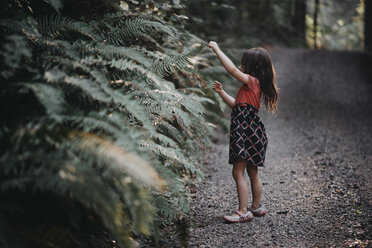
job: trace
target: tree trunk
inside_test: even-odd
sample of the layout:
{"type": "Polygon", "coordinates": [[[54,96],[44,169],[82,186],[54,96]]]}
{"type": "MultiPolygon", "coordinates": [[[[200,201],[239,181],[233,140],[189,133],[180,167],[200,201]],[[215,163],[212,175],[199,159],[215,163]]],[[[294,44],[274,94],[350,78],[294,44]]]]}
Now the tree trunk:
{"type": "Polygon", "coordinates": [[[364,0],[365,8],[365,29],[364,27],[365,36],[364,41],[365,39],[365,50],[370,51],[372,51],[372,0],[364,0]]]}
{"type": "Polygon", "coordinates": [[[315,0],[315,4],[314,15],[313,20],[314,18],[314,25],[313,29],[314,35],[314,48],[316,49],[318,48],[317,43],[317,37],[318,21],[319,5],[319,1],[321,0],[315,0]]]}
{"type": "Polygon", "coordinates": [[[306,0],[295,0],[294,15],[292,20],[292,24],[301,40],[305,41],[306,22],[306,0]]]}

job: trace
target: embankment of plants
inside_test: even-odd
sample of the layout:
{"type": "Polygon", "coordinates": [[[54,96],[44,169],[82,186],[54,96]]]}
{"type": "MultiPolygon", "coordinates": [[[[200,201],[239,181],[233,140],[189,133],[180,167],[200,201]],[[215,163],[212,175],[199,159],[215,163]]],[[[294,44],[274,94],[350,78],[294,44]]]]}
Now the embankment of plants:
{"type": "Polygon", "coordinates": [[[210,61],[211,53],[205,47],[206,43],[183,29],[182,16],[175,15],[180,4],[173,3],[146,1],[83,1],[79,0],[27,1],[6,0],[2,5],[0,24],[2,34],[0,38],[0,103],[1,107],[0,130],[0,247],[111,247],[115,241],[120,247],[131,247],[143,236],[160,239],[162,227],[176,224],[180,240],[185,240],[192,217],[189,206],[189,188],[204,178],[199,162],[214,133],[214,123],[224,123],[220,118],[223,106],[211,88],[211,81],[214,77],[210,61]]]}

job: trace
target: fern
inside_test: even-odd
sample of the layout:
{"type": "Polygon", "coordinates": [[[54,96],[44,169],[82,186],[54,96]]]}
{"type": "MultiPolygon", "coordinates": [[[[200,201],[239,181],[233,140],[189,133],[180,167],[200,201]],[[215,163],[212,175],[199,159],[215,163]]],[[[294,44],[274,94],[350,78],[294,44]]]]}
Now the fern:
{"type": "Polygon", "coordinates": [[[56,38],[67,33],[67,31],[73,32],[93,40],[101,40],[102,38],[95,33],[93,28],[85,23],[77,21],[61,16],[55,16],[52,15],[48,16],[39,17],[38,20],[40,32],[45,35],[52,36],[50,37],[56,38]]]}
{"type": "Polygon", "coordinates": [[[0,57],[3,62],[3,66],[0,69],[0,73],[1,77],[7,79],[11,78],[15,76],[18,70],[22,69],[22,61],[31,57],[32,54],[30,49],[27,47],[27,43],[26,39],[22,36],[18,35],[8,35],[5,39],[0,50],[0,57]]]}
{"type": "Polygon", "coordinates": [[[159,61],[158,61],[154,64],[153,69],[159,73],[164,76],[168,75],[171,72],[172,68],[180,69],[184,69],[189,63],[189,58],[194,56],[200,52],[206,45],[207,44],[202,44],[185,54],[174,56],[168,56],[164,54],[159,61]]]}
{"type": "Polygon", "coordinates": [[[0,78],[4,81],[0,93],[1,114],[0,123],[0,195],[0,230],[7,226],[10,231],[21,230],[16,238],[1,231],[0,245],[7,247],[23,247],[24,243],[30,242],[36,247],[44,246],[65,247],[103,247],[107,245],[102,240],[116,239],[122,247],[132,246],[131,237],[147,236],[156,237],[163,226],[177,223],[183,237],[187,237],[187,228],[192,220],[187,186],[203,178],[203,174],[197,160],[213,132],[205,119],[209,114],[208,106],[214,104],[215,95],[204,87],[201,77],[194,79],[199,65],[189,60],[201,52],[206,44],[178,47],[177,40],[182,33],[162,17],[149,14],[126,12],[111,13],[117,4],[108,0],[103,10],[92,9],[92,15],[76,16],[67,10],[67,6],[87,6],[87,1],[77,1],[76,5],[62,1],[41,1],[35,4],[35,14],[30,14],[27,4],[9,7],[13,19],[0,18],[0,26],[5,34],[0,40],[0,78]],[[91,237],[84,239],[80,235],[92,227],[101,242],[93,242],[91,237]],[[27,217],[45,207],[51,210],[37,213],[40,218],[46,220],[42,225],[27,217]],[[11,206],[26,214],[19,217],[4,206],[11,206]],[[59,203],[53,206],[46,200],[49,196],[59,203]],[[66,220],[60,222],[56,213],[62,212],[66,220]],[[44,199],[34,202],[28,199],[44,199]],[[189,52],[178,53],[183,49],[189,52]]]}
{"type": "Polygon", "coordinates": [[[172,165],[171,169],[176,173],[180,175],[182,175],[185,173],[189,173],[192,175],[196,175],[200,177],[204,177],[203,176],[202,172],[185,158],[184,155],[174,148],[166,147],[159,145],[149,141],[145,141],[141,144],[151,150],[156,154],[162,156],[163,158],[171,160],[176,163],[172,165]]]}
{"type": "Polygon", "coordinates": [[[99,32],[105,37],[107,37],[108,44],[121,45],[127,45],[132,43],[140,38],[146,38],[155,43],[158,43],[147,34],[153,34],[159,32],[167,34],[173,36],[175,35],[175,30],[164,24],[158,21],[154,21],[138,17],[130,19],[126,19],[121,21],[116,21],[126,17],[124,16],[113,16],[109,15],[103,18],[103,22],[100,26],[99,32]]]}
{"type": "Polygon", "coordinates": [[[176,30],[172,27],[168,25],[162,20],[153,15],[146,14],[144,15],[127,15],[121,12],[116,12],[118,13],[108,14],[104,15],[102,19],[104,23],[111,25],[116,28],[124,29],[123,33],[127,34],[127,37],[131,38],[135,38],[139,34],[147,34],[153,32],[162,32],[172,36],[176,35],[176,30]]]}
{"type": "Polygon", "coordinates": [[[133,49],[135,48],[117,46],[99,43],[89,43],[84,41],[75,42],[73,46],[81,51],[81,57],[85,57],[97,54],[104,56],[108,60],[114,59],[127,58],[135,61],[141,64],[146,68],[150,68],[153,64],[153,60],[148,58],[144,56],[144,52],[139,49],[133,49]]]}

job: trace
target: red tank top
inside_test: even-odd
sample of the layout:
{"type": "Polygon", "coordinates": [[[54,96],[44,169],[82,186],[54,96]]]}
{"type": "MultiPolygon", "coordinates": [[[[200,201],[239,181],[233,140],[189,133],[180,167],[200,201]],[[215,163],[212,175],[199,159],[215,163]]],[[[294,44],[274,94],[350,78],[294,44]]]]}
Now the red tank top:
{"type": "Polygon", "coordinates": [[[247,74],[248,78],[248,84],[243,84],[240,88],[235,99],[235,103],[233,104],[240,103],[247,103],[252,105],[257,108],[257,111],[260,107],[260,103],[261,95],[262,95],[258,79],[254,77],[247,74]]]}

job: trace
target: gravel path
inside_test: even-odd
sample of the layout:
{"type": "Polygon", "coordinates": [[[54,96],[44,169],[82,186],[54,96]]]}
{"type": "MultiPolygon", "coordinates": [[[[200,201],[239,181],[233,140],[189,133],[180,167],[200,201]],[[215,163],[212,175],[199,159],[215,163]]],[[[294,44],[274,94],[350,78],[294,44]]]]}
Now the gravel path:
{"type": "MultiPolygon", "coordinates": [[[[232,167],[227,163],[228,155],[228,137],[226,133],[218,138],[205,168],[206,178],[193,197],[193,206],[196,222],[195,228],[191,228],[190,247],[372,247],[372,126],[372,60],[364,54],[343,52],[279,49],[271,51],[277,74],[277,79],[280,90],[279,111],[277,115],[271,116],[262,109],[259,113],[266,127],[269,142],[265,167],[259,171],[264,185],[263,194],[263,203],[268,210],[267,215],[248,223],[226,224],[221,217],[237,208],[237,201],[235,183],[231,174],[232,167]]],[[[172,242],[163,243],[171,246],[172,242]]]]}

